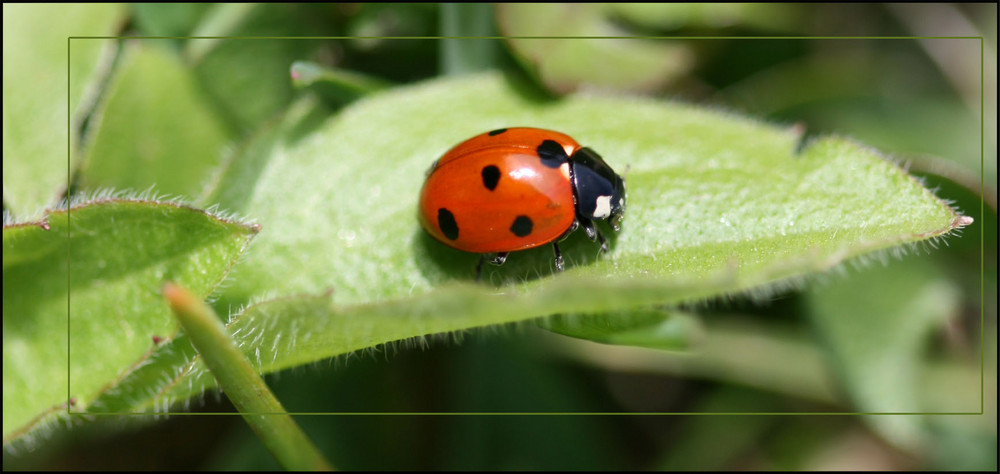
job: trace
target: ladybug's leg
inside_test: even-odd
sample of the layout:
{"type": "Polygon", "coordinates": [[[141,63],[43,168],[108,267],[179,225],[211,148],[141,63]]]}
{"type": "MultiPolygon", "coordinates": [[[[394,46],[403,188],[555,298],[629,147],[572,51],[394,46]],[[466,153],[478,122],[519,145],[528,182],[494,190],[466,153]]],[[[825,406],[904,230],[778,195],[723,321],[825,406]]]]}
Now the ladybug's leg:
{"type": "Polygon", "coordinates": [[[608,246],[607,241],[603,234],[598,230],[597,231],[597,237],[600,244],[600,248],[601,252],[605,252],[605,254],[608,250],[608,246]]]}
{"type": "Polygon", "coordinates": [[[565,240],[575,231],[579,228],[580,222],[578,218],[575,218],[569,228],[561,235],[554,241],[560,242],[565,240]]]}
{"type": "Polygon", "coordinates": [[[598,241],[602,252],[607,252],[608,250],[607,240],[595,225],[593,220],[587,219],[581,219],[577,218],[581,221],[581,224],[588,238],[592,241],[598,241]]]}
{"type": "Polygon", "coordinates": [[[491,264],[499,266],[504,264],[508,256],[509,252],[497,252],[494,256],[490,261],[491,264]]]}
{"type": "Polygon", "coordinates": [[[593,221],[589,219],[578,218],[587,236],[591,241],[595,241],[597,239],[598,231],[595,226],[593,221]]]}
{"type": "Polygon", "coordinates": [[[556,242],[553,242],[552,244],[555,256],[555,267],[556,271],[560,272],[564,270],[564,261],[558,246],[556,242]]]}
{"type": "Polygon", "coordinates": [[[580,224],[579,219],[575,218],[570,226],[563,234],[558,240],[563,240],[568,237],[568,236],[579,228],[580,224]]]}
{"type": "Polygon", "coordinates": [[[475,281],[479,281],[481,276],[482,268],[484,261],[486,261],[488,255],[492,255],[489,260],[490,264],[499,266],[504,264],[510,252],[499,252],[492,254],[482,254],[477,264],[476,268],[476,272],[475,281]]]}

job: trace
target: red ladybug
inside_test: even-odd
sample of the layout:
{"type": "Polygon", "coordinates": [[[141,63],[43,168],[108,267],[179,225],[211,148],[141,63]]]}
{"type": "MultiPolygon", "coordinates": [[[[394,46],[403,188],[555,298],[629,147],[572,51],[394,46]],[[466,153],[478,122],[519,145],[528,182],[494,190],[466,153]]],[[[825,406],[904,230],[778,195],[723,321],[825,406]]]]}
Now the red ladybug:
{"type": "Polygon", "coordinates": [[[421,193],[419,217],[424,229],[437,240],[455,249],[482,254],[476,269],[476,279],[480,275],[482,264],[489,254],[491,264],[502,265],[510,252],[527,249],[551,243],[555,254],[555,269],[562,272],[564,265],[557,243],[582,225],[590,241],[600,241],[601,251],[607,251],[607,241],[594,224],[594,220],[608,220],[615,231],[619,230],[626,203],[624,181],[592,150],[581,146],[571,137],[555,131],[533,128],[510,128],[490,131],[462,142],[443,155],[429,170],[421,193]]]}

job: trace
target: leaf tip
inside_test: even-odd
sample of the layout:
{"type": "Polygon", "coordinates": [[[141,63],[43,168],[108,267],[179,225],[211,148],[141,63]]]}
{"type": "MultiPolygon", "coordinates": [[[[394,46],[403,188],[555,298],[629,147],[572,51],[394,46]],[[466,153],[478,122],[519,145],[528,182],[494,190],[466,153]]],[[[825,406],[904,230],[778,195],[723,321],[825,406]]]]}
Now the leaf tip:
{"type": "Polygon", "coordinates": [[[953,223],[953,228],[959,228],[970,225],[974,222],[974,219],[969,216],[961,215],[956,217],[955,221],[953,223]]]}
{"type": "Polygon", "coordinates": [[[290,76],[294,87],[303,88],[308,86],[317,80],[321,72],[321,68],[319,65],[305,61],[295,61],[290,68],[290,76]]]}

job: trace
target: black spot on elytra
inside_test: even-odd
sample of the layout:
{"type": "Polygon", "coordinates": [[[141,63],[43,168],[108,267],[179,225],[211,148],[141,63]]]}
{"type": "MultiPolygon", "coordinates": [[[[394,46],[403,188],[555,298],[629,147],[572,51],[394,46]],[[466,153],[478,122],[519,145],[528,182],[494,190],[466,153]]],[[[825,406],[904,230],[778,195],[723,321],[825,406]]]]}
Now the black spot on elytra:
{"type": "Polygon", "coordinates": [[[558,168],[564,163],[568,162],[568,158],[563,147],[558,142],[551,140],[545,140],[542,144],[538,146],[536,150],[540,158],[543,165],[552,168],[558,168]]]}
{"type": "Polygon", "coordinates": [[[484,186],[491,191],[495,189],[501,176],[500,169],[496,166],[492,165],[488,165],[482,169],[481,174],[484,186]]]}
{"type": "Polygon", "coordinates": [[[515,235],[519,237],[524,237],[532,233],[533,224],[532,220],[527,216],[521,215],[516,217],[509,230],[515,235]]]}
{"type": "Polygon", "coordinates": [[[498,129],[488,132],[489,137],[490,136],[493,136],[501,134],[507,131],[506,127],[502,129],[498,129]]]}
{"type": "Polygon", "coordinates": [[[438,212],[438,225],[444,235],[451,240],[456,240],[459,235],[459,230],[453,214],[445,208],[441,208],[438,212]]]}

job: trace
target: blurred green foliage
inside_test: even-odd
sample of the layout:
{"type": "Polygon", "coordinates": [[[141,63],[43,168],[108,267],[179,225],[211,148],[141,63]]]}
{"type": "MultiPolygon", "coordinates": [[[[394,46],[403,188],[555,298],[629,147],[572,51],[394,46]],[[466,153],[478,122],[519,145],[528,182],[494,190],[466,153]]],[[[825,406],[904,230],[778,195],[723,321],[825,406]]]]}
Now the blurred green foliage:
{"type": "MultiPolygon", "coordinates": [[[[816,278],[613,320],[552,319],[546,327],[574,338],[557,335],[530,324],[403,342],[271,374],[266,380],[291,412],[968,412],[982,415],[744,416],[302,416],[297,421],[336,466],[351,469],[996,469],[997,220],[996,215],[996,5],[825,4],[821,5],[588,5],[284,4],[147,4],[73,7],[72,12],[41,5],[4,5],[4,310],[52,274],[7,271],[19,267],[7,245],[40,239],[28,258],[53,258],[41,227],[8,226],[8,218],[26,223],[63,197],[79,199],[101,187],[144,189],[152,176],[172,176],[156,190],[259,218],[251,189],[276,155],[314,133],[343,107],[369,93],[445,75],[499,69],[527,98],[554,103],[569,91],[679,99],[800,127],[807,138],[838,133],[882,149],[974,222],[957,235],[906,248],[906,256],[883,252],[816,278]],[[393,40],[384,36],[646,36],[640,39],[393,40]],[[974,36],[978,39],[730,39],[726,36],[974,36]],[[67,36],[174,36],[170,40],[75,39],[67,92],[65,55],[67,36]],[[181,36],[339,36],[340,40],[188,39],[181,36]],[[70,142],[73,183],[66,189],[66,143],[70,142]]],[[[8,403],[29,393],[5,378],[5,469],[276,469],[277,465],[237,416],[140,417],[61,420],[25,438],[7,439],[8,403]]],[[[105,249],[123,284],[144,281],[128,304],[156,313],[156,280],[165,271],[190,274],[203,294],[211,290],[240,253],[248,229],[170,210],[170,218],[216,230],[181,233],[157,248],[184,248],[175,258],[145,251],[141,225],[163,211],[151,206],[102,224],[114,239],[95,238],[82,249],[105,249]]],[[[198,413],[233,410],[211,392],[176,408],[198,413]]],[[[287,229],[267,252],[295,254],[295,229],[287,229]]],[[[103,341],[130,353],[146,349],[144,330],[133,339],[103,341]]],[[[217,303],[222,312],[267,293],[258,289],[217,303]]],[[[77,305],[109,288],[81,285],[77,305]]],[[[305,222],[311,216],[271,214],[268,219],[305,222]]],[[[51,310],[44,325],[59,333],[58,313],[51,310]]],[[[5,372],[11,343],[5,318],[5,372]]],[[[299,255],[305,266],[323,255],[299,255]]],[[[59,231],[58,213],[49,216],[51,227],[59,231]]]]}

